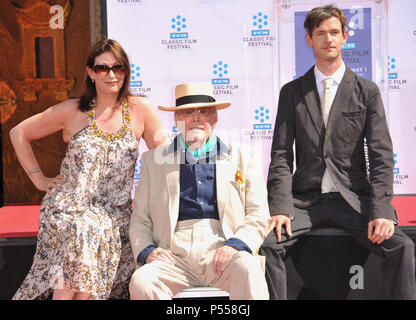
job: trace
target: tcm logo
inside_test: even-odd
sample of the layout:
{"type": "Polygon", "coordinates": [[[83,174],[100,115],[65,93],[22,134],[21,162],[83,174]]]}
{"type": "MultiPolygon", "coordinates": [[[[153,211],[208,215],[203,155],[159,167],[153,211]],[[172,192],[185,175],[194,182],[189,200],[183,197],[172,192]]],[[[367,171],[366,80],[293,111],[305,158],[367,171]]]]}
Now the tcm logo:
{"type": "Polygon", "coordinates": [[[388,80],[387,78],[388,84],[388,89],[392,91],[397,91],[395,92],[400,91],[402,86],[406,86],[408,84],[406,79],[400,78],[399,79],[399,74],[397,71],[397,59],[393,57],[388,56],[388,80]]]}
{"type": "Polygon", "coordinates": [[[213,65],[213,74],[215,78],[212,79],[212,84],[230,84],[230,78],[226,77],[229,73],[228,64],[227,64],[222,61],[219,61],[213,65]]]}
{"type": "Polygon", "coordinates": [[[399,168],[396,168],[397,160],[397,154],[395,153],[393,154],[394,158],[394,166],[393,173],[395,174],[399,174],[400,171],[399,168]]]}
{"type": "Polygon", "coordinates": [[[389,56],[388,57],[388,79],[397,79],[398,77],[398,76],[397,72],[393,72],[396,71],[396,59],[389,56]]]}
{"type": "Polygon", "coordinates": [[[170,38],[173,39],[183,39],[188,38],[188,33],[183,31],[187,28],[186,22],[186,18],[178,14],[177,16],[171,19],[171,27],[175,32],[170,33],[170,38]]]}
{"type": "Polygon", "coordinates": [[[269,24],[268,17],[269,19],[268,15],[263,14],[262,12],[258,12],[257,14],[253,16],[252,20],[252,24],[255,29],[256,27],[256,30],[252,30],[251,33],[252,36],[268,36],[270,33],[269,29],[266,29],[269,24]]]}
{"type": "Polygon", "coordinates": [[[348,50],[352,49],[356,49],[357,47],[357,42],[355,41],[353,42],[346,42],[343,46],[342,44],[342,49],[348,50]]]}
{"type": "Polygon", "coordinates": [[[260,122],[253,125],[253,130],[258,130],[271,129],[271,123],[269,123],[270,117],[270,110],[265,108],[262,106],[258,107],[260,108],[254,110],[255,115],[254,118],[256,122],[260,122]]]}
{"type": "Polygon", "coordinates": [[[136,64],[131,64],[131,74],[130,83],[130,87],[142,87],[142,81],[136,79],[140,77],[140,67],[135,65],[136,64]]]}

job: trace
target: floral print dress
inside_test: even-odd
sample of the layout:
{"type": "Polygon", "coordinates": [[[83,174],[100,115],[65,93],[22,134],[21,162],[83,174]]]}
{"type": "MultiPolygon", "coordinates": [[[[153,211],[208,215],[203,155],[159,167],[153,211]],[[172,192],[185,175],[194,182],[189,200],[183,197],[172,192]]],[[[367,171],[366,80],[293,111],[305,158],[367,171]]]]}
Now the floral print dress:
{"type": "Polygon", "coordinates": [[[101,131],[95,123],[95,107],[88,114],[89,125],[77,133],[70,139],[60,173],[65,179],[60,190],[43,198],[39,220],[39,229],[37,247],[32,266],[26,278],[12,299],[45,299],[52,294],[54,288],[63,288],[63,284],[76,291],[90,293],[90,299],[129,299],[128,284],[135,267],[134,260],[128,236],[128,231],[131,212],[131,194],[135,165],[138,155],[138,141],[130,129],[130,119],[127,103],[122,106],[123,116],[123,127],[115,134],[108,134],[101,131]]]}

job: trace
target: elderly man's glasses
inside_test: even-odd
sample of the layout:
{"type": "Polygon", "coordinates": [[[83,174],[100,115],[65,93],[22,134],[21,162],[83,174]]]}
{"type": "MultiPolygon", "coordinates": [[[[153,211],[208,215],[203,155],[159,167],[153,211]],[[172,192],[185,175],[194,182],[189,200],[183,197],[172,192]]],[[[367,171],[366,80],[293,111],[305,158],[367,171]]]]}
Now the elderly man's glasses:
{"type": "Polygon", "coordinates": [[[123,75],[125,71],[124,70],[123,66],[120,64],[116,64],[112,66],[111,67],[106,65],[95,65],[93,68],[94,72],[98,75],[100,76],[104,76],[109,74],[110,70],[112,70],[115,75],[118,76],[123,75]]]}
{"type": "Polygon", "coordinates": [[[203,108],[196,108],[180,110],[180,115],[186,118],[190,118],[195,116],[197,114],[202,117],[207,118],[205,117],[210,117],[213,113],[214,108],[210,107],[205,107],[203,108]]]}

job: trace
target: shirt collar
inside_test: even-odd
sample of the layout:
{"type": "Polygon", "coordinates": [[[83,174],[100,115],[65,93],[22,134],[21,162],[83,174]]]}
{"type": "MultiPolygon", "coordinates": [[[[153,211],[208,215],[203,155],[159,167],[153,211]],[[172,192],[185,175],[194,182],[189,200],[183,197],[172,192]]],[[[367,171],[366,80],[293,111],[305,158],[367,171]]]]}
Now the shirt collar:
{"type": "Polygon", "coordinates": [[[314,72],[315,78],[317,83],[321,83],[325,78],[330,78],[334,80],[338,85],[340,84],[344,75],[346,68],[345,64],[342,60],[342,63],[335,73],[330,76],[328,76],[324,75],[318,68],[316,64],[314,68],[314,72]]]}
{"type": "MultiPolygon", "coordinates": [[[[229,148],[214,134],[212,135],[211,135],[209,140],[214,137],[216,141],[214,141],[216,147],[213,148],[212,151],[209,151],[209,155],[211,156],[224,153],[229,154],[229,148]]],[[[186,150],[187,148],[184,143],[181,143],[180,139],[181,140],[183,141],[182,134],[183,133],[179,133],[174,139],[167,149],[166,153],[167,155],[171,153],[173,153],[179,150],[186,150]]],[[[203,148],[207,145],[205,145],[201,148],[203,148]]]]}

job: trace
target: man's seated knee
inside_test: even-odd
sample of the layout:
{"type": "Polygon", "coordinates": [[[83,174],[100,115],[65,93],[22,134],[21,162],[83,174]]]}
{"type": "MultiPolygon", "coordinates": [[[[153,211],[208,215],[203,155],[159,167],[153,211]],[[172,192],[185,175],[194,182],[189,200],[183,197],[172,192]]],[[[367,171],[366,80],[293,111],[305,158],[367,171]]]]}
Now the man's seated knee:
{"type": "Polygon", "coordinates": [[[252,274],[254,275],[260,273],[264,273],[264,261],[262,261],[263,257],[251,254],[245,251],[241,251],[236,253],[234,257],[231,259],[229,267],[234,271],[232,272],[240,277],[244,275],[250,276],[252,274]]]}
{"type": "Polygon", "coordinates": [[[157,273],[153,267],[149,264],[142,267],[136,270],[133,274],[130,281],[129,288],[131,299],[147,299],[149,295],[149,291],[151,291],[152,287],[156,285],[157,281],[157,273]]]}

